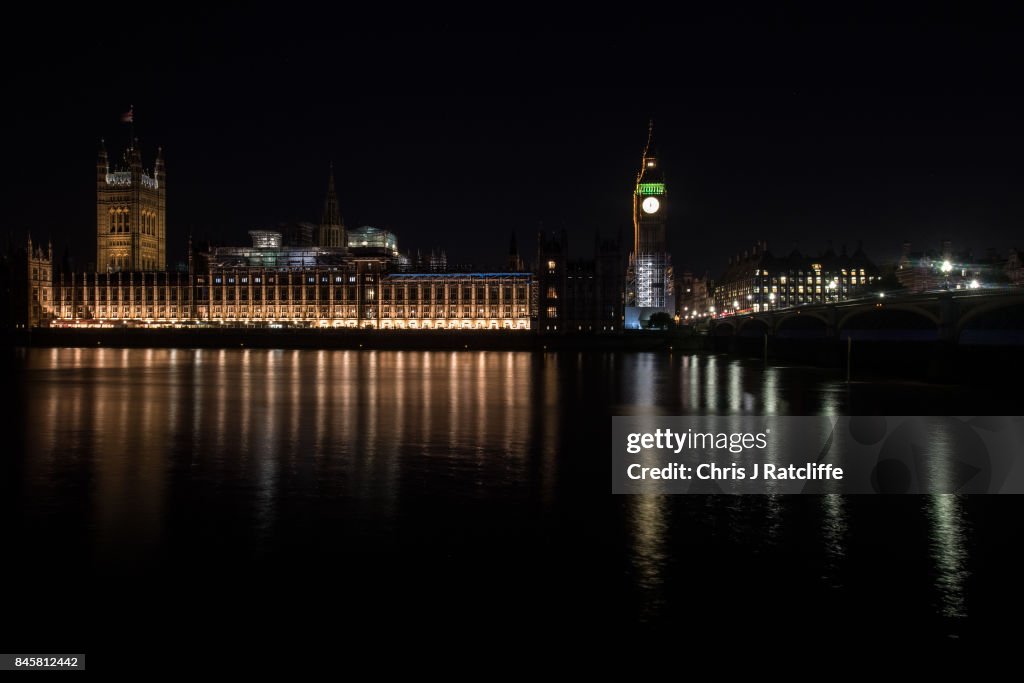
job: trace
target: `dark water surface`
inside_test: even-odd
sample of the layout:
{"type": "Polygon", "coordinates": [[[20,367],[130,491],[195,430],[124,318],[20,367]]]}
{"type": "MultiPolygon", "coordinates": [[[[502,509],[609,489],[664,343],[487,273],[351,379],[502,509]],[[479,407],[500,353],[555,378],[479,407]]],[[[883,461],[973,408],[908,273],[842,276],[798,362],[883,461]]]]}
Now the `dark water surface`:
{"type": "Polygon", "coordinates": [[[741,640],[753,634],[822,639],[968,638],[990,631],[1017,604],[1022,505],[1016,496],[612,496],[608,479],[612,414],[1021,414],[1021,402],[962,388],[911,384],[844,384],[833,371],[769,367],[723,356],[599,353],[37,349],[6,352],[13,443],[3,457],[4,609],[11,649],[105,651],[254,636],[281,648],[378,638],[513,637],[523,648],[540,636],[710,633],[741,640]]]}

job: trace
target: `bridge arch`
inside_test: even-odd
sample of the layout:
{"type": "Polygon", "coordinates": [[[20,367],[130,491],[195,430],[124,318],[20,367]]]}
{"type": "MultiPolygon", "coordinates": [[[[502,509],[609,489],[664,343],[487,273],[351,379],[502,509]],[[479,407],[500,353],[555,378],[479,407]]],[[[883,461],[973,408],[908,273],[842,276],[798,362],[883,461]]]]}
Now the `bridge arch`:
{"type": "Polygon", "coordinates": [[[815,312],[808,312],[794,311],[778,319],[775,324],[775,334],[780,337],[809,338],[825,337],[828,333],[828,320],[826,316],[815,312]]]}
{"type": "Polygon", "coordinates": [[[1001,297],[973,307],[962,314],[958,320],[957,331],[961,331],[971,323],[976,322],[977,318],[990,317],[992,313],[1001,312],[1013,314],[1018,311],[1014,309],[1020,309],[1024,308],[1024,296],[1016,296],[1012,297],[1001,297]]]}
{"type": "Polygon", "coordinates": [[[753,337],[762,337],[766,334],[773,332],[772,327],[768,321],[755,317],[748,317],[739,323],[736,334],[740,336],[753,337]]]}
{"type": "Polygon", "coordinates": [[[837,328],[838,336],[876,340],[911,341],[928,341],[938,339],[940,323],[938,315],[918,306],[908,305],[893,305],[858,309],[844,316],[837,328]]]}
{"type": "Polygon", "coordinates": [[[712,329],[712,334],[715,336],[732,336],[736,334],[736,324],[731,319],[726,321],[716,321],[712,329]]]}
{"type": "MultiPolygon", "coordinates": [[[[869,306],[857,307],[844,313],[837,322],[837,329],[841,330],[847,327],[850,321],[860,316],[880,313],[884,311],[905,311],[927,319],[937,327],[940,323],[939,313],[918,305],[908,304],[885,304],[873,303],[869,306]]],[[[886,313],[885,316],[891,319],[895,317],[886,313]]]]}
{"type": "Polygon", "coordinates": [[[964,344],[1004,344],[1017,345],[1024,344],[1024,297],[1005,297],[981,304],[963,313],[958,320],[955,331],[957,341],[964,344]]]}

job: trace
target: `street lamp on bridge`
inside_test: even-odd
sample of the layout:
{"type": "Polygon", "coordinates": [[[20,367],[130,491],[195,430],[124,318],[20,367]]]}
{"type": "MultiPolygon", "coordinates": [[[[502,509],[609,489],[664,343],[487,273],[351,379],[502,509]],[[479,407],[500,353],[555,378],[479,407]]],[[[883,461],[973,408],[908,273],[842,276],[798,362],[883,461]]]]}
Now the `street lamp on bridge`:
{"type": "Polygon", "coordinates": [[[946,290],[949,290],[949,274],[952,269],[952,263],[948,260],[944,260],[941,265],[941,270],[944,275],[944,285],[946,290]]]}

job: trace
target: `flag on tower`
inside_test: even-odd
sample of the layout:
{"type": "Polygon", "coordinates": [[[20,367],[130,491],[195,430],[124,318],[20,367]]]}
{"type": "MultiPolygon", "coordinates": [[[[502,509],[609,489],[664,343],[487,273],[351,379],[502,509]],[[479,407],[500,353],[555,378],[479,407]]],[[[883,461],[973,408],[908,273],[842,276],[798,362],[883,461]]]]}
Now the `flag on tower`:
{"type": "Polygon", "coordinates": [[[121,120],[122,123],[133,123],[133,104],[127,112],[122,115],[121,120]]]}

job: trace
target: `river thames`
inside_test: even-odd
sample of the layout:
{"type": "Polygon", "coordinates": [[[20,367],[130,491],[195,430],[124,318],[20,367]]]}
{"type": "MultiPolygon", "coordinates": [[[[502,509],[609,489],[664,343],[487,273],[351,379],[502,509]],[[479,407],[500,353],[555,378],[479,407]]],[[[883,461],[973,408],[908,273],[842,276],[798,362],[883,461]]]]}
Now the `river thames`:
{"type": "Polygon", "coordinates": [[[18,627],[14,648],[56,639],[53,648],[177,642],[184,622],[192,638],[253,631],[296,642],[316,623],[437,635],[438,626],[476,635],[506,633],[527,624],[533,633],[688,633],[719,624],[769,633],[782,618],[797,624],[793,636],[827,638],[858,631],[865,637],[965,638],[990,630],[1018,589],[1012,576],[1022,524],[1017,496],[671,496],[611,495],[608,479],[612,415],[875,415],[1020,414],[1020,409],[974,389],[909,383],[844,383],[836,371],[776,366],[712,354],[213,350],[62,348],[7,351],[12,444],[3,459],[6,614],[18,627]]]}

